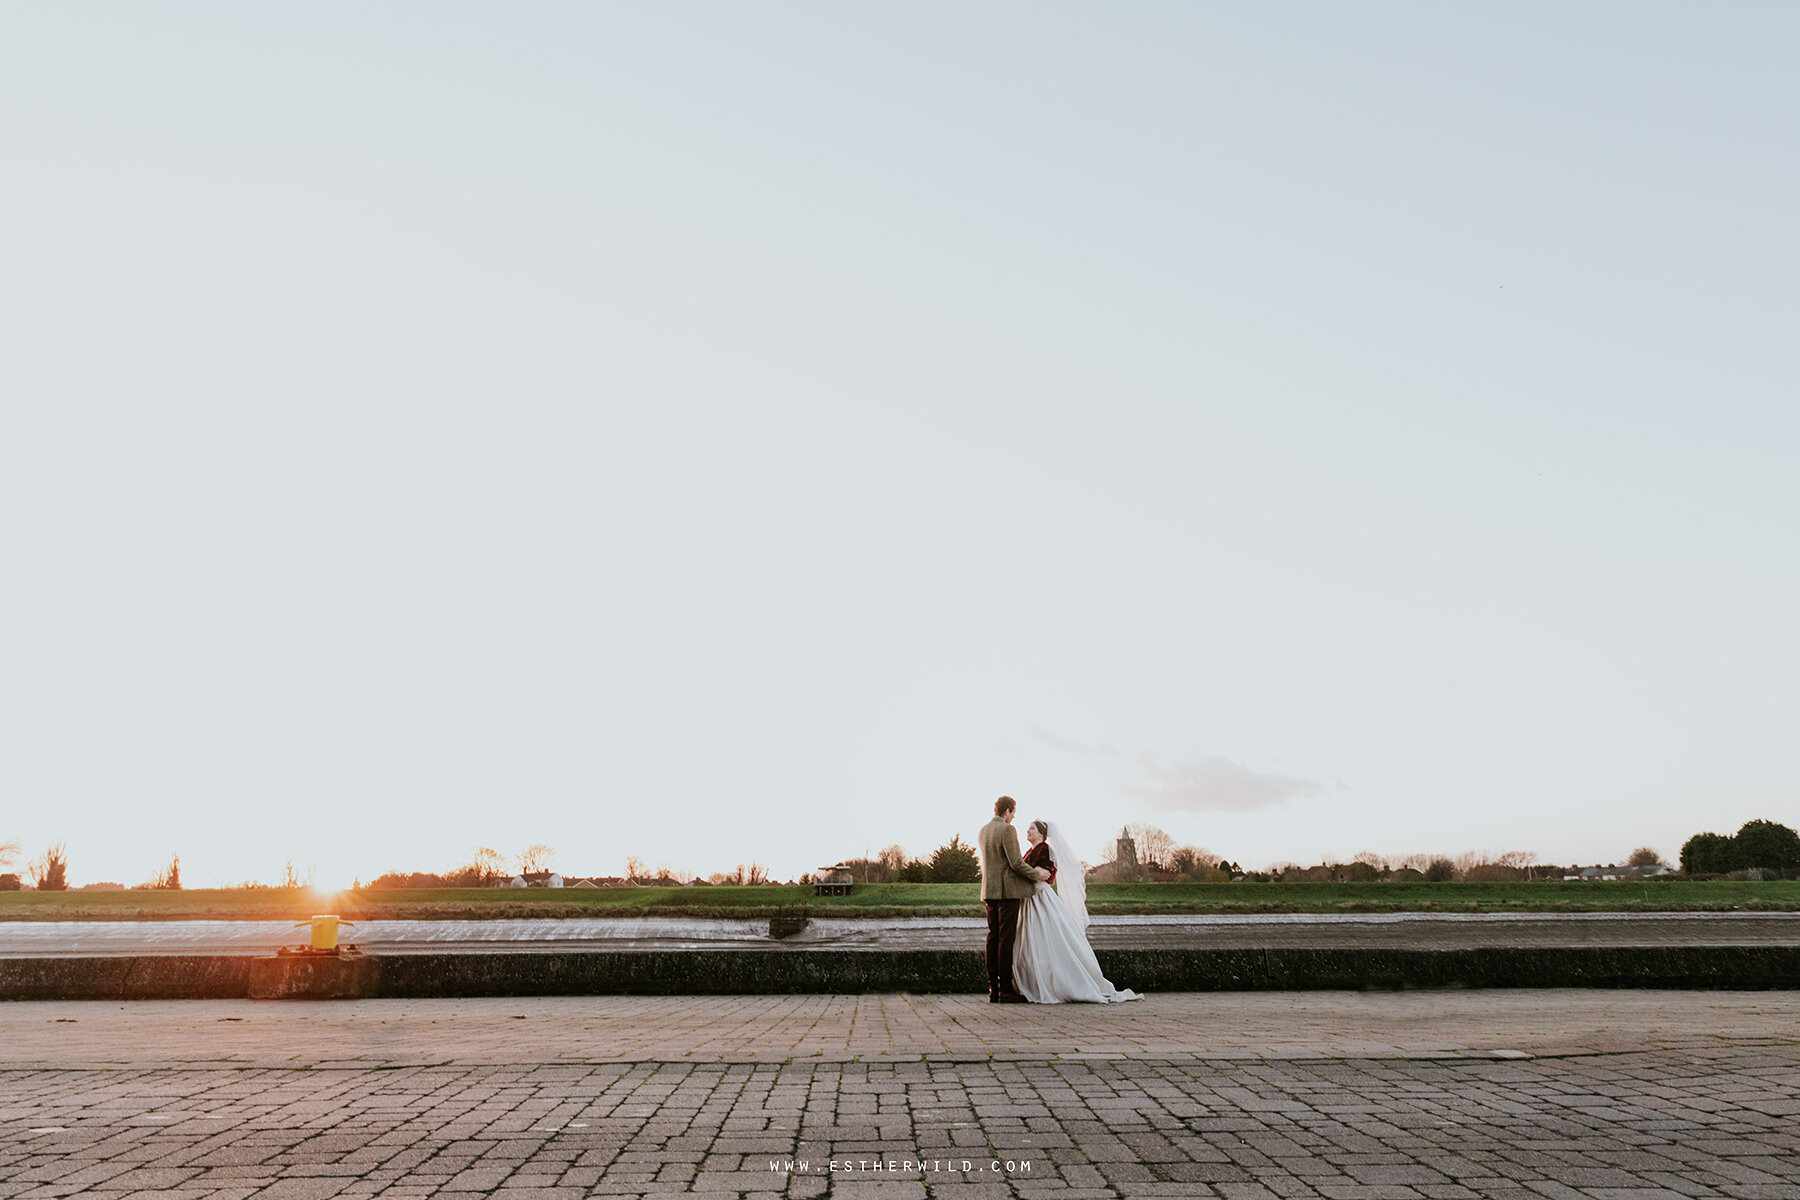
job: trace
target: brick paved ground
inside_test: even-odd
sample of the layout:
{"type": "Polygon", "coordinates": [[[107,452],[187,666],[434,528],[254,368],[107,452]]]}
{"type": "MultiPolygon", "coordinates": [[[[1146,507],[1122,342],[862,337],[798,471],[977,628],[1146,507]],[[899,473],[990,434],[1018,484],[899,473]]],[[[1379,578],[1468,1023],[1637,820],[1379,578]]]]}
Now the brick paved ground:
{"type": "Polygon", "coordinates": [[[330,1004],[13,1004],[0,1007],[0,1196],[199,1197],[714,1195],[1003,1197],[1217,1196],[1227,1200],[1515,1197],[1519,1200],[1645,1200],[1659,1196],[1800,1197],[1800,998],[1786,993],[1445,992],[1368,995],[1159,996],[1123,1009],[990,1007],[971,997],[602,998],[330,1004]]]}

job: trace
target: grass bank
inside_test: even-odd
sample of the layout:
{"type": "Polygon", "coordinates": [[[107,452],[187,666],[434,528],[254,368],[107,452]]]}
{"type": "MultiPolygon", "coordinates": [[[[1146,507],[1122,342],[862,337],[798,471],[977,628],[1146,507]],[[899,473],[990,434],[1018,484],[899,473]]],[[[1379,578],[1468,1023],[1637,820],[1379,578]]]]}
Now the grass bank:
{"type": "MultiPolygon", "coordinates": [[[[0,920],[71,920],[296,919],[327,910],[354,919],[481,919],[663,915],[702,918],[764,918],[785,907],[804,905],[814,917],[976,915],[982,912],[975,884],[861,884],[847,897],[816,898],[805,886],[601,889],[472,889],[362,890],[323,895],[304,889],[253,889],[37,893],[0,893],[0,920]]],[[[1097,884],[1088,891],[1091,910],[1105,915],[1408,912],[1800,911],[1800,881],[1657,880],[1641,882],[1435,883],[1097,884]]]]}

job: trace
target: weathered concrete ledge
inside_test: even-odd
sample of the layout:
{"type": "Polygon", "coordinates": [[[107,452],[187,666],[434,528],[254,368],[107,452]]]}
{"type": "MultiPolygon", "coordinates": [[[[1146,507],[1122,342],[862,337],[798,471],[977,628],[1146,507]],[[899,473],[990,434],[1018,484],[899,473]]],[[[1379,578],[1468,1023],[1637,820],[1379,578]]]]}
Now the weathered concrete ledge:
{"type": "MultiPolygon", "coordinates": [[[[0,1000],[262,998],[405,998],[593,994],[765,994],[890,992],[981,992],[986,985],[978,951],[708,950],[545,953],[466,952],[352,956],[341,959],[210,956],[0,958],[0,1000]]],[[[1800,989],[1800,946],[1580,947],[1489,947],[1442,950],[1358,948],[1206,949],[1100,949],[1101,966],[1116,984],[1144,991],[1601,987],[1695,989],[1800,989]]]]}
{"type": "Polygon", "coordinates": [[[26,957],[0,959],[0,999],[14,1000],[161,999],[241,998],[248,995],[252,959],[240,956],[174,955],[54,958],[26,957]]]}

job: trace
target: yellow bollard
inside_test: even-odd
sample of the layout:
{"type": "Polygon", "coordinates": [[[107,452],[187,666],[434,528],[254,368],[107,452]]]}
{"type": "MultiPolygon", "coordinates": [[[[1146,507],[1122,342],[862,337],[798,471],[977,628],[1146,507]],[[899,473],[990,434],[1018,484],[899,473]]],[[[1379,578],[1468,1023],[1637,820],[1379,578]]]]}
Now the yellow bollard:
{"type": "Polygon", "coordinates": [[[309,922],[297,922],[295,928],[311,926],[309,949],[317,951],[329,951],[338,949],[338,931],[340,926],[354,926],[355,922],[346,920],[334,915],[314,915],[309,922]]]}

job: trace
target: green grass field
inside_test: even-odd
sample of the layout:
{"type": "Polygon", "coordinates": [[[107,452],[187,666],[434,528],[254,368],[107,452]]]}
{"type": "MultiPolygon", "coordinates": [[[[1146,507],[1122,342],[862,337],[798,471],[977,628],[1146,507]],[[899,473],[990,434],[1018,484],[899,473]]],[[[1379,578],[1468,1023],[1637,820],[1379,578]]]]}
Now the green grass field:
{"type": "MultiPolygon", "coordinates": [[[[365,890],[326,896],[302,889],[0,893],[0,920],[296,919],[327,910],[350,918],[463,919],[605,916],[763,917],[783,907],[805,905],[813,916],[977,915],[981,910],[975,884],[859,884],[849,897],[815,898],[805,886],[530,890],[502,889],[365,890]]],[[[1641,882],[1278,884],[1097,884],[1089,890],[1090,909],[1099,914],[1366,912],[1512,912],[1800,910],[1800,881],[1743,882],[1666,880],[1641,882]]]]}

